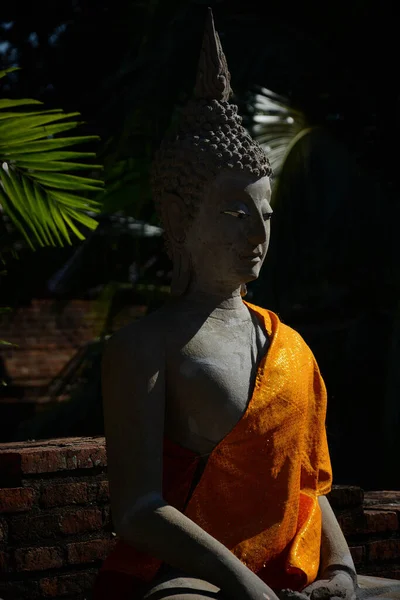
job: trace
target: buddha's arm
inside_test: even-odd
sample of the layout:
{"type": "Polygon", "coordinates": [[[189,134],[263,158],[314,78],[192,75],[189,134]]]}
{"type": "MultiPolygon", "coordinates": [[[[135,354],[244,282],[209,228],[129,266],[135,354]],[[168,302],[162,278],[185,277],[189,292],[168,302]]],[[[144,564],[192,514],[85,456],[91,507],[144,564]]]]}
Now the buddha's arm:
{"type": "Polygon", "coordinates": [[[320,496],[319,503],[322,514],[322,527],[321,550],[320,572],[322,576],[330,570],[335,568],[339,569],[341,568],[353,576],[354,580],[356,579],[356,572],[350,551],[347,543],[328,500],[325,496],[320,496]]]}
{"type": "Polygon", "coordinates": [[[164,358],[161,340],[150,333],[138,323],[109,340],[104,356],[102,375],[105,422],[113,520],[116,531],[119,537],[136,548],[181,570],[191,576],[206,580],[222,589],[226,597],[241,600],[278,600],[273,591],[235,557],[228,549],[177,510],[165,502],[162,496],[162,477],[165,391],[164,358]]]}

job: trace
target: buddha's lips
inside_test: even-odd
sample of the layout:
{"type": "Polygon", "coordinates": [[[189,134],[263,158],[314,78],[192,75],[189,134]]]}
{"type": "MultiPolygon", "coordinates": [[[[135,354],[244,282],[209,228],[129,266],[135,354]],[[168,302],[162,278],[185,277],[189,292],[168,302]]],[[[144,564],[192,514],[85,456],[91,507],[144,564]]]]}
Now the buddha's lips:
{"type": "Polygon", "coordinates": [[[258,253],[254,254],[248,255],[241,255],[240,258],[246,260],[248,260],[252,262],[257,262],[261,260],[262,256],[262,254],[258,253]]]}

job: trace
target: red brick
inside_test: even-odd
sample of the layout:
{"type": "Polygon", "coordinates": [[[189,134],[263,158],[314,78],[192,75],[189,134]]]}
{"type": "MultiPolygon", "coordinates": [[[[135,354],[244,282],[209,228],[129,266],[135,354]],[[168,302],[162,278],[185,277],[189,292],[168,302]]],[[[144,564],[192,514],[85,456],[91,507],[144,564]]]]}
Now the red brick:
{"type": "Polygon", "coordinates": [[[2,519],[0,519],[0,543],[4,543],[7,542],[8,532],[8,526],[6,521],[2,519]]]}
{"type": "Polygon", "coordinates": [[[59,593],[58,578],[59,577],[45,578],[39,581],[39,588],[43,596],[46,597],[54,598],[60,595],[59,593]]]}
{"type": "Polygon", "coordinates": [[[35,474],[60,471],[64,470],[89,469],[95,467],[105,467],[107,464],[104,438],[69,438],[44,442],[19,443],[3,445],[0,451],[0,475],[19,476],[26,474],[35,474]]]}
{"type": "Polygon", "coordinates": [[[103,539],[88,540],[90,541],[72,543],[67,545],[67,559],[69,564],[80,564],[93,562],[99,560],[104,560],[114,546],[115,544],[115,540],[107,538],[101,538],[103,539]]]}
{"type": "Polygon", "coordinates": [[[365,533],[378,533],[388,531],[396,531],[398,528],[398,520],[396,512],[391,511],[375,510],[364,510],[365,520],[365,533]]]}
{"type": "Polygon", "coordinates": [[[94,531],[102,528],[103,523],[101,510],[97,509],[82,509],[66,513],[60,517],[60,528],[61,532],[68,535],[71,534],[76,534],[86,532],[94,531]]]}
{"type": "Polygon", "coordinates": [[[349,547],[355,566],[359,565],[365,562],[365,558],[366,554],[364,546],[351,546],[349,547]]]}
{"type": "Polygon", "coordinates": [[[43,570],[53,568],[59,568],[63,566],[62,550],[60,548],[52,547],[39,547],[35,548],[25,548],[16,550],[14,554],[15,562],[17,571],[32,571],[43,570]]]}
{"type": "Polygon", "coordinates": [[[96,467],[103,467],[107,465],[106,454],[105,447],[83,447],[75,451],[71,450],[68,454],[68,464],[70,469],[84,469],[96,467]]]}
{"type": "Polygon", "coordinates": [[[364,497],[364,492],[360,487],[356,486],[345,486],[333,485],[332,490],[328,496],[329,501],[334,509],[340,508],[340,509],[362,505],[364,497]]]}
{"type": "Polygon", "coordinates": [[[338,514],[337,517],[338,522],[345,536],[348,536],[360,533],[365,529],[365,518],[364,513],[361,506],[360,508],[342,513],[338,514]]]}
{"type": "Polygon", "coordinates": [[[89,500],[88,492],[89,484],[85,482],[74,482],[76,483],[60,484],[54,484],[50,483],[43,489],[41,497],[41,504],[46,508],[65,506],[71,504],[86,504],[89,500]]]}
{"type": "Polygon", "coordinates": [[[84,571],[51,577],[44,578],[39,581],[39,587],[42,597],[47,598],[57,598],[67,596],[74,597],[79,597],[83,594],[91,591],[97,574],[97,570],[91,570],[87,571],[84,571]]]}
{"type": "Polygon", "coordinates": [[[384,511],[395,512],[398,518],[399,525],[398,525],[400,529],[400,502],[398,503],[374,504],[368,506],[370,510],[379,511],[384,511]]]}
{"type": "Polygon", "coordinates": [[[368,561],[370,562],[391,560],[393,561],[396,559],[400,560],[400,539],[389,539],[385,540],[382,540],[371,542],[367,544],[368,556],[368,561]]]}
{"type": "Polygon", "coordinates": [[[102,503],[109,502],[110,498],[109,487],[109,482],[105,480],[106,481],[100,481],[98,485],[97,502],[102,503]]]}
{"type": "Polygon", "coordinates": [[[392,503],[396,504],[396,503],[400,504],[400,490],[394,491],[380,490],[378,491],[369,491],[365,492],[365,496],[364,501],[366,505],[383,504],[392,503]]]}
{"type": "Polygon", "coordinates": [[[373,509],[367,510],[365,511],[361,508],[354,511],[350,511],[343,513],[338,513],[337,518],[338,522],[345,536],[364,534],[379,533],[389,531],[396,531],[398,528],[398,521],[397,514],[393,511],[380,511],[373,509]]]}
{"type": "Polygon", "coordinates": [[[31,488],[24,488],[20,487],[18,488],[8,488],[0,489],[0,513],[7,513],[27,511],[32,507],[35,499],[35,491],[31,488]]]}
{"type": "Polygon", "coordinates": [[[9,535],[10,539],[13,543],[22,544],[33,542],[40,542],[46,539],[52,539],[61,533],[60,519],[60,515],[49,513],[51,514],[42,513],[42,514],[11,518],[9,521],[9,535]]]}
{"type": "Polygon", "coordinates": [[[54,450],[42,452],[38,450],[28,452],[28,448],[27,451],[22,450],[19,452],[12,451],[8,452],[3,452],[1,456],[1,474],[6,475],[13,476],[32,473],[41,473],[61,470],[66,468],[66,461],[63,455],[54,450]]]}

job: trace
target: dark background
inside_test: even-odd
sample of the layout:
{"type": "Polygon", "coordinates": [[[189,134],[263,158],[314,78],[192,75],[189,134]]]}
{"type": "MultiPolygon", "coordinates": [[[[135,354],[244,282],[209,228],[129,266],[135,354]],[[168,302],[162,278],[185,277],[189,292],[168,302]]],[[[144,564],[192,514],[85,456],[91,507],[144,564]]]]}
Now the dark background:
{"type": "MultiPolygon", "coordinates": [[[[239,2],[83,0],[50,2],[14,0],[1,6],[0,41],[0,67],[18,64],[22,70],[10,75],[2,88],[3,96],[40,98],[47,106],[80,111],[87,123],[82,130],[102,136],[98,157],[105,163],[106,180],[123,184],[104,201],[104,223],[116,210],[157,225],[148,187],[148,172],[152,155],[171,120],[174,107],[185,100],[194,82],[206,8],[210,4],[232,74],[232,85],[243,114],[252,122],[248,109],[255,86],[263,86],[285,96],[292,105],[302,110],[311,124],[321,128],[288,158],[288,174],[276,200],[271,249],[262,277],[250,290],[251,300],[278,312],[282,320],[300,330],[316,355],[329,391],[328,433],[337,483],[354,483],[367,487],[400,488],[398,471],[400,410],[399,213],[397,136],[399,131],[398,37],[396,16],[390,4],[356,0],[345,2],[239,2]]],[[[169,265],[158,240],[138,242],[123,234],[111,238],[96,236],[61,296],[65,300],[85,296],[112,280],[129,282],[128,269],[133,259],[141,266],[155,253],[163,284],[168,280],[169,265]]],[[[7,276],[2,278],[2,304],[20,305],[38,297],[52,297],[47,282],[77,248],[43,249],[33,254],[22,249],[18,260],[9,259],[7,276]]]]}

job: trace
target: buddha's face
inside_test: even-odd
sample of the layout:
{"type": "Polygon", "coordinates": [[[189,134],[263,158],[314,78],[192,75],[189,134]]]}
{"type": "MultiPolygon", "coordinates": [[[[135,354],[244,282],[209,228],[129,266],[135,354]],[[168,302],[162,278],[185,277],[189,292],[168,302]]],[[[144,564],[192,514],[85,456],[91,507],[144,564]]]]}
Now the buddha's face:
{"type": "Polygon", "coordinates": [[[220,173],[213,181],[207,190],[203,201],[187,233],[185,244],[190,254],[197,281],[211,284],[211,282],[224,286],[235,286],[257,279],[267,252],[270,238],[270,220],[272,212],[270,205],[271,189],[268,177],[257,178],[245,173],[226,170],[220,173]]]}

